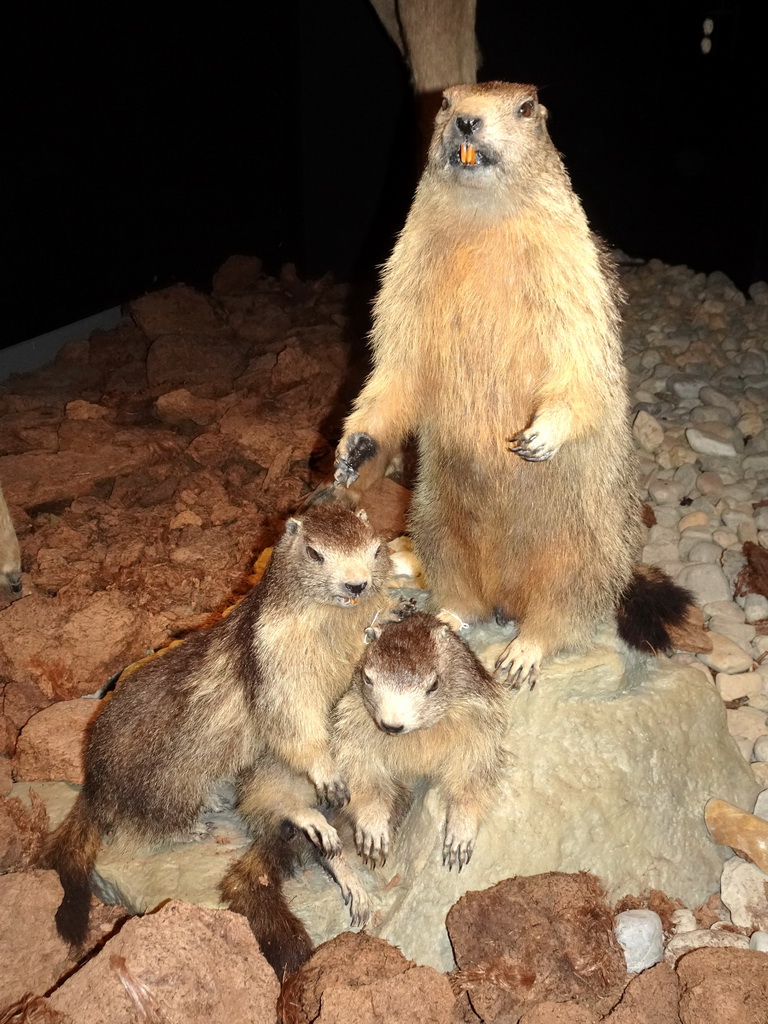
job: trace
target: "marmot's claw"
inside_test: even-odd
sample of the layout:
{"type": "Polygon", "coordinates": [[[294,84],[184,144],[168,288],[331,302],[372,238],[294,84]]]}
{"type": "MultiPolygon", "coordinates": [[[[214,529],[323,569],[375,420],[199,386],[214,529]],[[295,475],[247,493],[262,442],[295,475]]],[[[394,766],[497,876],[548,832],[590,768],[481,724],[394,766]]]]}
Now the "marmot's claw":
{"type": "Polygon", "coordinates": [[[497,660],[495,666],[495,675],[510,688],[515,690],[527,683],[531,691],[536,684],[540,664],[543,654],[541,647],[534,643],[517,638],[506,647],[497,660]]]}
{"type": "Polygon", "coordinates": [[[539,462],[548,460],[555,454],[557,448],[547,448],[545,444],[540,444],[533,447],[533,443],[538,436],[538,432],[532,432],[528,434],[524,433],[517,434],[508,441],[509,451],[530,462],[539,462]]]}
{"type": "Polygon", "coordinates": [[[339,447],[334,473],[334,477],[337,483],[348,485],[356,481],[359,475],[358,471],[361,466],[378,453],[379,445],[370,435],[360,432],[354,432],[343,439],[339,447]]]}
{"type": "Polygon", "coordinates": [[[468,839],[462,840],[452,836],[447,836],[443,848],[443,865],[452,870],[454,866],[457,866],[459,872],[468,864],[472,856],[474,845],[474,839],[468,839]]]}
{"type": "Polygon", "coordinates": [[[389,835],[385,832],[375,835],[365,829],[355,829],[355,844],[358,853],[365,863],[373,868],[385,865],[389,849],[389,835]]]}
{"type": "Polygon", "coordinates": [[[350,799],[350,792],[347,783],[341,777],[323,782],[316,786],[317,796],[319,801],[335,808],[346,806],[350,799]]]}
{"type": "Polygon", "coordinates": [[[342,845],[337,832],[330,824],[325,830],[315,825],[310,825],[302,829],[309,840],[318,850],[324,856],[330,858],[340,855],[342,852],[342,845]]]}
{"type": "Polygon", "coordinates": [[[359,473],[350,466],[348,462],[344,459],[339,458],[336,463],[334,470],[334,479],[337,484],[343,484],[347,486],[358,479],[359,473]]]}
{"type": "Polygon", "coordinates": [[[407,599],[402,599],[391,610],[387,615],[394,621],[401,621],[417,611],[416,598],[412,597],[407,599]]]}

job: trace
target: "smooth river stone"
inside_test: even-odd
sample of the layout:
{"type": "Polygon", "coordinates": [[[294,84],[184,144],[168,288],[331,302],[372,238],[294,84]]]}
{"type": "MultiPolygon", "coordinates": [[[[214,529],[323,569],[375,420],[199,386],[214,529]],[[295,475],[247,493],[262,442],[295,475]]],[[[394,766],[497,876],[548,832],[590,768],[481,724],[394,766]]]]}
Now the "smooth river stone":
{"type": "Polygon", "coordinates": [[[705,810],[705,821],[710,834],[717,844],[730,848],[753,863],[763,871],[768,872],[768,821],[747,812],[721,799],[713,798],[707,804],[705,810]]]}

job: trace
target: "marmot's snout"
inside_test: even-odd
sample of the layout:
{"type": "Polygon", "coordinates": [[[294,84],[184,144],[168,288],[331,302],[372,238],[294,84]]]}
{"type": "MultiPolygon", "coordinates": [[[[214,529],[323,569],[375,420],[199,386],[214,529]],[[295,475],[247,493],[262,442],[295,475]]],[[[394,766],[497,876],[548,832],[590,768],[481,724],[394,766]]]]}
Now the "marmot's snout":
{"type": "Polygon", "coordinates": [[[482,119],[478,117],[466,116],[458,115],[455,120],[455,127],[461,135],[468,136],[475,134],[482,125],[482,119]]]}

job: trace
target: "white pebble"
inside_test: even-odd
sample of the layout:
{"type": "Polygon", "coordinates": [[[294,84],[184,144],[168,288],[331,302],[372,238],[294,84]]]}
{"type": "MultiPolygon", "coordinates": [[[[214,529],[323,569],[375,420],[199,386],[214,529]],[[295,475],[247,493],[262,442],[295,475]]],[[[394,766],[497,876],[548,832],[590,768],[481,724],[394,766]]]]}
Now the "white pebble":
{"type": "Polygon", "coordinates": [[[737,453],[732,442],[723,440],[713,434],[711,430],[706,432],[693,426],[684,431],[690,447],[697,453],[725,457],[735,457],[737,453]]]}
{"type": "Polygon", "coordinates": [[[733,924],[751,930],[768,930],[768,897],[766,887],[768,875],[753,864],[749,863],[738,857],[731,857],[723,866],[721,877],[721,901],[729,909],[733,924]]]}
{"type": "Polygon", "coordinates": [[[633,422],[632,431],[635,439],[640,447],[647,452],[655,452],[660,448],[664,439],[664,430],[660,423],[655,418],[642,409],[637,414],[633,422]]]}
{"type": "Polygon", "coordinates": [[[753,751],[753,760],[760,762],[768,762],[768,735],[758,737],[755,741],[753,751]]]}
{"type": "Polygon", "coordinates": [[[750,937],[749,945],[749,949],[768,953],[768,931],[754,931],[750,937]]]}
{"type": "Polygon", "coordinates": [[[671,504],[679,502],[684,495],[684,491],[681,485],[673,481],[669,481],[654,479],[648,486],[648,492],[652,500],[656,503],[663,505],[671,504]]]}
{"type": "Polygon", "coordinates": [[[737,674],[718,673],[716,677],[717,688],[724,701],[730,701],[745,696],[749,697],[757,695],[762,687],[762,680],[758,672],[746,672],[737,674]]]}
{"type": "Polygon", "coordinates": [[[768,599],[762,595],[758,594],[748,594],[745,598],[744,608],[745,618],[748,623],[752,623],[766,619],[768,619],[768,599]]]}
{"type": "Polygon", "coordinates": [[[768,820],[768,789],[764,789],[761,793],[758,794],[752,813],[765,820],[768,820]]]}
{"type": "Polygon", "coordinates": [[[674,965],[681,956],[693,949],[705,947],[726,947],[749,948],[749,941],[747,936],[728,931],[705,929],[700,929],[695,931],[673,936],[668,943],[664,955],[664,961],[674,965]]]}
{"type": "Polygon", "coordinates": [[[678,935],[696,931],[699,927],[695,917],[692,911],[686,908],[682,908],[673,912],[670,919],[672,924],[673,934],[678,935]]]}
{"type": "Polygon", "coordinates": [[[713,532],[712,539],[723,548],[726,548],[738,542],[738,538],[735,532],[724,527],[720,527],[713,532]]]}
{"type": "Polygon", "coordinates": [[[731,599],[731,593],[724,573],[719,566],[706,564],[695,564],[686,567],[680,575],[678,583],[692,591],[696,600],[699,605],[704,605],[714,601],[727,600],[731,599]]]}
{"type": "Polygon", "coordinates": [[[628,973],[638,973],[660,962],[664,951],[662,922],[658,914],[653,911],[645,909],[636,909],[619,913],[614,920],[614,933],[619,944],[623,947],[628,973]]]}
{"type": "Polygon", "coordinates": [[[736,709],[726,709],[726,715],[728,730],[747,761],[755,760],[754,751],[755,745],[758,739],[768,736],[768,724],[766,724],[766,714],[758,709],[748,706],[744,706],[736,709]]]}

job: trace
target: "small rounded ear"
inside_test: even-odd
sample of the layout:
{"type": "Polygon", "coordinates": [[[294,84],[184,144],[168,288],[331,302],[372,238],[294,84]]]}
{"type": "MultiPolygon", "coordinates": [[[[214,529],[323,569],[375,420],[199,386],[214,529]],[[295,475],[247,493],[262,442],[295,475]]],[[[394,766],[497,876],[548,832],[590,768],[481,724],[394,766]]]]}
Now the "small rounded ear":
{"type": "Polygon", "coordinates": [[[370,626],[364,630],[364,643],[368,645],[375,641],[379,636],[382,630],[378,627],[370,626]]]}
{"type": "Polygon", "coordinates": [[[359,519],[364,522],[368,522],[368,515],[364,507],[357,510],[356,514],[359,519]]]}
{"type": "Polygon", "coordinates": [[[294,518],[289,518],[286,522],[285,527],[285,531],[287,534],[294,535],[298,532],[301,524],[299,520],[294,518]]]}

